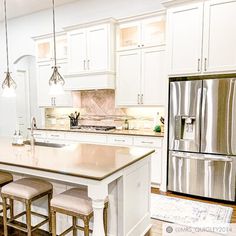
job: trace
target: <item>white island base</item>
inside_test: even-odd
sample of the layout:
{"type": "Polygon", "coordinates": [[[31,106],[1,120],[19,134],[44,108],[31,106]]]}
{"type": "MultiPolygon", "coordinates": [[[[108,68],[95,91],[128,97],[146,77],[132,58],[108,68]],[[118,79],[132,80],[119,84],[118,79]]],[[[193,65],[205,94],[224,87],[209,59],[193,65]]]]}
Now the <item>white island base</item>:
{"type": "MultiPolygon", "coordinates": [[[[48,180],[54,185],[54,196],[72,187],[80,185],[87,187],[89,196],[93,201],[94,217],[90,227],[94,230],[92,234],[94,236],[105,236],[103,226],[103,214],[104,200],[108,195],[109,199],[108,228],[108,236],[143,236],[148,232],[151,227],[150,218],[150,192],[151,184],[150,175],[151,171],[150,160],[151,155],[149,155],[121,169],[101,180],[96,180],[64,174],[63,172],[57,173],[34,168],[24,167],[1,162],[0,167],[1,170],[13,173],[15,180],[22,177],[31,176],[43,178],[48,180]]],[[[59,214],[57,214],[57,234],[62,232],[67,228],[71,226],[71,217],[59,214]]],[[[32,210],[47,214],[47,203],[44,198],[34,203],[32,210]]],[[[20,203],[15,203],[15,214],[21,211],[23,207],[20,203]]],[[[32,223],[35,224],[41,220],[32,217],[32,223]]],[[[41,228],[47,231],[47,225],[41,228]]],[[[78,231],[78,235],[81,236],[84,234],[78,231]]]]}

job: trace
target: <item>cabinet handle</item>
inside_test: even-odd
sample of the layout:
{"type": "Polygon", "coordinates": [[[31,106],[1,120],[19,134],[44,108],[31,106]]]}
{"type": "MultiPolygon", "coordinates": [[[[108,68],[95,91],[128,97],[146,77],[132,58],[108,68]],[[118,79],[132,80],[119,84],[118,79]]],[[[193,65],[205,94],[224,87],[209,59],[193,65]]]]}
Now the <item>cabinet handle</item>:
{"type": "Polygon", "coordinates": [[[84,62],[84,70],[86,70],[86,60],[82,61],[84,62]]]}
{"type": "Polygon", "coordinates": [[[140,94],[138,94],[137,101],[138,104],[140,104],[140,94]]]}
{"type": "Polygon", "coordinates": [[[200,67],[200,63],[201,61],[199,57],[198,62],[198,72],[200,72],[201,68],[200,67]]]}
{"type": "Polygon", "coordinates": [[[114,139],[116,140],[113,141],[118,142],[125,142],[125,140],[114,139]]]}
{"type": "Polygon", "coordinates": [[[140,45],[143,47],[144,47],[144,44],[140,45]]]}
{"type": "Polygon", "coordinates": [[[49,135],[52,137],[61,137],[58,135],[49,135]]]}
{"type": "Polygon", "coordinates": [[[90,70],[90,60],[88,60],[87,63],[87,69],[90,70]]]}
{"type": "Polygon", "coordinates": [[[141,45],[138,45],[138,47],[141,47],[141,45]]]}
{"type": "Polygon", "coordinates": [[[204,70],[207,71],[207,58],[205,58],[204,61],[204,70]]]}
{"type": "Polygon", "coordinates": [[[143,94],[141,94],[141,104],[143,104],[143,94]]]}
{"type": "Polygon", "coordinates": [[[149,141],[142,141],[143,144],[155,144],[153,142],[149,141]]]}

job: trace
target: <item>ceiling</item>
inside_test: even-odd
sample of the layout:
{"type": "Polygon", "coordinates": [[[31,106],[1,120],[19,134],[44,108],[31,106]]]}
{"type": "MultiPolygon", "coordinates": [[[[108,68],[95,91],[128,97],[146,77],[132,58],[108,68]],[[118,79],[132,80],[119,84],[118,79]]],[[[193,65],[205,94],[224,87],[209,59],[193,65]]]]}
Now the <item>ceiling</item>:
{"type": "MultiPolygon", "coordinates": [[[[13,18],[21,16],[26,15],[43,10],[48,9],[52,7],[52,0],[7,0],[7,12],[8,18],[13,18]]],[[[65,4],[76,1],[77,0],[55,0],[55,5],[57,6],[65,4]]],[[[0,19],[1,21],[5,18],[3,18],[4,13],[3,8],[3,0],[1,0],[0,3],[0,19]]]]}

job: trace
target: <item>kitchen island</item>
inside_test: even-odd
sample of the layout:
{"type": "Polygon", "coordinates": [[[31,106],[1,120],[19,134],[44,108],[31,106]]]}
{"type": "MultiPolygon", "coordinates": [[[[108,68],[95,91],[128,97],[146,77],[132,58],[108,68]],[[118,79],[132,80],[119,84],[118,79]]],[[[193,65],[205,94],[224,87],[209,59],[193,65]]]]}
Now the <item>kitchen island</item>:
{"type": "Polygon", "coordinates": [[[19,174],[44,178],[53,181],[59,181],[65,183],[87,187],[89,196],[92,200],[94,213],[93,228],[93,236],[104,236],[103,219],[103,214],[104,200],[109,196],[110,207],[108,219],[108,231],[109,235],[118,236],[138,236],[144,235],[150,228],[150,188],[151,184],[150,177],[150,158],[154,150],[143,148],[137,148],[117,147],[101,145],[81,144],[72,144],[58,147],[40,146],[31,147],[27,145],[22,147],[13,147],[10,139],[0,138],[0,169],[15,174],[19,174]]]}

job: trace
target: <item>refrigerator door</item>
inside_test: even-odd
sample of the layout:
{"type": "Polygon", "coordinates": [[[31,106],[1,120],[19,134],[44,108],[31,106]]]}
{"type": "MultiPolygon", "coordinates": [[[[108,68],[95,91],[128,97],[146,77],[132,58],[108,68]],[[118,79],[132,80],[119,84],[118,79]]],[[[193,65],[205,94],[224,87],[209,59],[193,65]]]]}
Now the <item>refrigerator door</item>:
{"type": "Polygon", "coordinates": [[[169,149],[179,151],[200,152],[200,113],[202,90],[202,80],[194,81],[185,81],[171,82],[170,85],[169,115],[169,149]]]}
{"type": "Polygon", "coordinates": [[[230,79],[224,79],[204,80],[203,83],[202,115],[201,138],[201,152],[206,153],[214,153],[228,155],[236,155],[236,78],[230,79]]]}
{"type": "Polygon", "coordinates": [[[236,163],[236,158],[232,157],[216,155],[208,155],[192,153],[180,152],[174,152],[170,151],[169,154],[169,161],[168,184],[168,190],[193,195],[205,197],[230,201],[235,201],[235,185],[236,169],[235,171],[236,163]]]}

